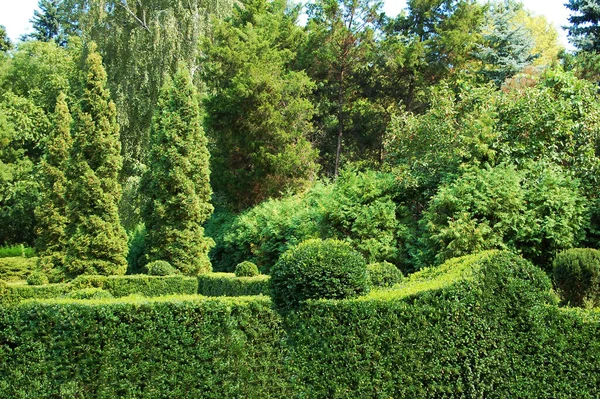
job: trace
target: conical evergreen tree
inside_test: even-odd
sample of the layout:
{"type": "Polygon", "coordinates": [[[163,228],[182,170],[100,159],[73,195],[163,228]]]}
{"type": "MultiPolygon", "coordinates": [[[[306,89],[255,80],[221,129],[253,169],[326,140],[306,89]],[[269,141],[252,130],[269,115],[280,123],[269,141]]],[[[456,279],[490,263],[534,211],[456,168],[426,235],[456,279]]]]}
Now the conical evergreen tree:
{"type": "Polygon", "coordinates": [[[121,151],[115,105],[110,99],[106,84],[106,73],[99,54],[95,50],[95,46],[91,44],[85,63],[85,78],[82,97],[79,108],[75,114],[74,140],[67,172],[69,183],[67,190],[67,216],[69,220],[67,231],[68,238],[65,271],[70,276],[85,274],[100,274],[105,275],[124,274],[126,269],[127,237],[124,229],[120,223],[117,205],[121,197],[121,187],[118,181],[118,175],[122,165],[121,151]]]}
{"type": "Polygon", "coordinates": [[[66,216],[66,193],[67,179],[65,173],[70,151],[72,145],[71,130],[71,124],[72,120],[67,103],[65,94],[61,92],[58,96],[55,109],[54,120],[55,127],[48,139],[45,156],[41,163],[42,199],[35,212],[37,228],[37,236],[35,244],[39,259],[39,265],[44,272],[54,268],[61,269],[64,264],[66,245],[66,239],[65,230],[68,220],[66,216]]]}
{"type": "Polygon", "coordinates": [[[207,148],[207,140],[202,128],[196,92],[189,73],[184,67],[180,66],[172,82],[167,82],[162,90],[152,124],[150,148],[149,167],[141,182],[141,192],[145,199],[142,215],[147,229],[146,244],[149,249],[148,260],[165,260],[185,274],[190,275],[212,271],[207,252],[214,243],[211,238],[205,237],[202,225],[211,215],[214,207],[209,203],[211,196],[211,190],[209,182],[209,154],[207,148]]]}

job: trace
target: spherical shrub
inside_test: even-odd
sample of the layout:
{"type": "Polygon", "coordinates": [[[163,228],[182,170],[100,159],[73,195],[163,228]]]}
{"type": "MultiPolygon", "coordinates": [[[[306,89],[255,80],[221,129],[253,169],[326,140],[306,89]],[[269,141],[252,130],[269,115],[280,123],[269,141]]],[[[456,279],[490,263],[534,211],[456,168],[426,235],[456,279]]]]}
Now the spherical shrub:
{"type": "Polygon", "coordinates": [[[79,290],[73,291],[67,294],[67,298],[78,299],[99,299],[114,298],[111,293],[100,288],[86,288],[79,290]]]}
{"type": "Polygon", "coordinates": [[[382,262],[372,263],[367,266],[367,270],[369,275],[370,285],[373,287],[391,287],[394,285],[403,281],[404,277],[401,271],[394,265],[388,262],[384,261],[382,262]]]}
{"type": "Polygon", "coordinates": [[[356,297],[368,291],[368,279],[365,261],[361,254],[351,248],[349,244],[336,240],[327,240],[311,239],[304,242],[284,253],[271,271],[270,287],[272,299],[275,305],[279,310],[286,311],[297,307],[306,300],[323,298],[332,299],[339,299],[356,297]]]}
{"type": "Polygon", "coordinates": [[[235,269],[235,273],[236,277],[250,277],[257,276],[259,273],[257,266],[253,263],[248,261],[243,261],[237,265],[235,269]]]}
{"type": "Polygon", "coordinates": [[[594,307],[600,305],[600,251],[593,249],[570,249],[558,254],[553,263],[554,282],[564,302],[572,306],[585,307],[594,307]]]}
{"type": "Polygon", "coordinates": [[[160,276],[165,276],[170,275],[177,274],[177,271],[169,262],[161,260],[157,260],[149,263],[145,267],[147,275],[160,276]]]}
{"type": "Polygon", "coordinates": [[[28,285],[41,285],[48,284],[48,279],[47,277],[43,272],[39,271],[34,271],[28,276],[27,281],[26,279],[28,285]]]}

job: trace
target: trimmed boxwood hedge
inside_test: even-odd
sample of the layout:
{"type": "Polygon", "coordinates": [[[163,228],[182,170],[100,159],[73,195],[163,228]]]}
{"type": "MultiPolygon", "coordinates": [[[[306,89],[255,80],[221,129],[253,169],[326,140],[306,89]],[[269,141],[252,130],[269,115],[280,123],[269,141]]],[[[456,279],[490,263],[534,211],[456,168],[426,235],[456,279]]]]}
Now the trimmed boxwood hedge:
{"type": "Polygon", "coordinates": [[[543,272],[515,255],[502,252],[489,252],[449,261],[440,268],[427,269],[405,280],[397,290],[377,291],[354,300],[308,300],[302,308],[283,317],[274,311],[268,297],[206,298],[195,296],[85,300],[61,299],[25,302],[17,306],[0,307],[0,397],[21,398],[83,397],[88,398],[237,398],[509,398],[596,398],[600,396],[600,310],[559,309],[550,293],[550,282],[543,272]]]}
{"type": "Polygon", "coordinates": [[[238,296],[263,295],[269,295],[269,281],[270,277],[267,275],[260,275],[252,277],[236,277],[234,273],[206,273],[198,275],[198,294],[208,296],[238,296]]]}
{"type": "Polygon", "coordinates": [[[13,303],[28,299],[44,299],[61,297],[71,292],[89,288],[101,288],[115,297],[122,297],[135,294],[151,297],[179,294],[184,295],[196,294],[198,290],[198,279],[191,277],[177,276],[149,276],[145,275],[111,276],[82,275],[68,283],[50,284],[38,286],[26,285],[22,283],[9,283],[0,295],[0,303],[13,303]]]}

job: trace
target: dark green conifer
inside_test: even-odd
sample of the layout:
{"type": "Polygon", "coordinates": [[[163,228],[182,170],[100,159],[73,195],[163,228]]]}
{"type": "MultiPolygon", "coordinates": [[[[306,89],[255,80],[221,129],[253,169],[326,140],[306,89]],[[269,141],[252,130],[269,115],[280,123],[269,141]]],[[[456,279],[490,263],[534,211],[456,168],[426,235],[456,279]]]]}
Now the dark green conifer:
{"type": "Polygon", "coordinates": [[[118,181],[118,175],[122,165],[121,148],[115,106],[110,99],[106,83],[106,73],[100,57],[92,44],[86,59],[84,71],[85,75],[82,98],[75,117],[74,140],[67,172],[69,183],[67,190],[67,216],[69,220],[67,231],[68,238],[65,271],[70,276],[85,274],[98,274],[107,275],[124,274],[126,269],[127,239],[126,232],[120,223],[117,205],[121,197],[121,187],[118,181]]]}
{"type": "Polygon", "coordinates": [[[67,181],[65,173],[72,143],[71,132],[71,117],[65,95],[62,91],[57,98],[54,117],[54,128],[48,139],[45,156],[41,164],[41,180],[43,193],[41,201],[35,212],[37,226],[36,231],[37,235],[35,244],[39,259],[41,268],[45,271],[56,268],[60,269],[64,264],[66,245],[65,229],[68,221],[66,215],[66,191],[67,181]]]}
{"type": "Polygon", "coordinates": [[[209,156],[206,137],[202,128],[197,95],[188,70],[180,66],[172,82],[167,82],[162,89],[152,123],[148,169],[141,182],[141,192],[145,199],[142,215],[147,230],[146,243],[148,249],[147,260],[166,260],[186,275],[194,275],[212,270],[208,255],[208,251],[214,244],[211,238],[205,237],[202,225],[211,215],[214,207],[210,204],[211,192],[209,181],[209,156]]]}

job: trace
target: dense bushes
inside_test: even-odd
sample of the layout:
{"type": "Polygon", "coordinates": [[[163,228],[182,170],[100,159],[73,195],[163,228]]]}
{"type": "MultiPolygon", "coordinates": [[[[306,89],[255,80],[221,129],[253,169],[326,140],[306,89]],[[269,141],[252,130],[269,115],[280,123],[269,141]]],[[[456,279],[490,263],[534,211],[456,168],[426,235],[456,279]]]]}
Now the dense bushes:
{"type": "Polygon", "coordinates": [[[7,257],[3,258],[0,258],[0,278],[9,281],[25,280],[27,275],[28,275],[35,269],[38,258],[34,257],[33,258],[15,257],[7,257]]]}
{"type": "Polygon", "coordinates": [[[284,253],[272,270],[271,281],[271,295],[274,303],[277,308],[285,311],[296,308],[306,300],[324,298],[333,299],[354,298],[368,291],[368,277],[364,258],[346,243],[331,239],[323,241],[315,238],[304,242],[284,253]]]}
{"type": "Polygon", "coordinates": [[[553,262],[554,280],[556,285],[564,302],[572,306],[595,307],[600,305],[600,251],[593,249],[570,249],[558,254],[553,262]]]}
{"type": "Polygon", "coordinates": [[[219,273],[207,273],[198,276],[198,294],[208,296],[238,296],[261,295],[270,295],[269,284],[269,276],[265,275],[260,275],[253,277],[237,277],[232,273],[219,273]]]}
{"type": "Polygon", "coordinates": [[[587,224],[586,200],[580,194],[577,182],[569,178],[558,166],[546,162],[528,163],[522,171],[510,165],[501,165],[494,168],[469,170],[454,182],[444,185],[432,199],[421,223],[425,229],[423,240],[425,250],[421,260],[422,264],[440,263],[449,258],[488,249],[511,249],[519,252],[539,265],[549,270],[553,256],[557,251],[575,246],[583,237],[583,232],[587,224]]]}
{"type": "Polygon", "coordinates": [[[253,277],[258,275],[259,273],[257,266],[253,263],[248,261],[243,261],[236,266],[235,271],[235,276],[238,277],[253,277]]]}
{"type": "Polygon", "coordinates": [[[239,397],[250,398],[284,398],[299,397],[324,398],[492,398],[597,398],[600,394],[599,359],[600,312],[596,311],[561,309],[551,305],[549,280],[542,271],[512,253],[493,251],[450,260],[439,267],[426,269],[409,277],[399,290],[378,290],[358,299],[309,301],[298,311],[281,318],[266,298],[209,299],[194,297],[138,298],[86,301],[68,299],[30,302],[13,307],[0,307],[0,397],[75,397],[85,391],[85,398],[120,397],[153,398],[160,397],[205,398],[239,397]]]}
{"type": "Polygon", "coordinates": [[[286,250],[310,238],[336,238],[348,242],[370,262],[386,261],[398,264],[407,263],[405,243],[412,239],[407,208],[396,202],[396,185],[392,174],[370,171],[359,172],[354,170],[348,170],[341,173],[335,183],[327,184],[317,183],[305,193],[278,200],[269,200],[235,217],[222,211],[207,227],[207,233],[212,234],[217,244],[211,253],[214,270],[232,272],[237,264],[245,260],[255,263],[263,273],[269,273],[271,268],[286,250]],[[226,231],[218,228],[226,225],[226,231]]]}
{"type": "Polygon", "coordinates": [[[383,261],[385,262],[372,263],[367,265],[367,269],[369,277],[369,281],[372,286],[377,287],[391,287],[398,283],[402,282],[404,278],[403,274],[397,267],[390,263],[383,261]]]}

